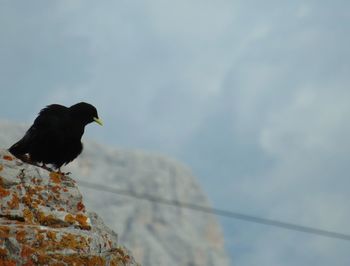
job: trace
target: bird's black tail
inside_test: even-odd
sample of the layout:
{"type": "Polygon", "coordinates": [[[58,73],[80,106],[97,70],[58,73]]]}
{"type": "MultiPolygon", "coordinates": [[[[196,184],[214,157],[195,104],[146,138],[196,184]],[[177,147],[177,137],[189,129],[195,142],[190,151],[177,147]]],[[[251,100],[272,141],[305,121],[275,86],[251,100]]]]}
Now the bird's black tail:
{"type": "Polygon", "coordinates": [[[29,151],[26,150],[26,148],[23,142],[23,139],[21,139],[21,140],[12,145],[9,149],[8,149],[10,153],[17,157],[20,157],[29,151]]]}

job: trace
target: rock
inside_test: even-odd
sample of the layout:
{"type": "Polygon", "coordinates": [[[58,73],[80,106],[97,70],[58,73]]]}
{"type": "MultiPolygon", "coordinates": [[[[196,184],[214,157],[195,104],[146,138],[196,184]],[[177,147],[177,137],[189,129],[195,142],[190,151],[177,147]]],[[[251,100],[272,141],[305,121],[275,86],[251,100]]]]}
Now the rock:
{"type": "Polygon", "coordinates": [[[27,164],[15,158],[6,150],[0,150],[0,265],[104,265],[137,265],[128,251],[124,247],[118,246],[117,236],[114,232],[104,225],[103,221],[95,213],[87,212],[80,193],[74,180],[68,176],[54,172],[50,173],[42,168],[27,164]]]}

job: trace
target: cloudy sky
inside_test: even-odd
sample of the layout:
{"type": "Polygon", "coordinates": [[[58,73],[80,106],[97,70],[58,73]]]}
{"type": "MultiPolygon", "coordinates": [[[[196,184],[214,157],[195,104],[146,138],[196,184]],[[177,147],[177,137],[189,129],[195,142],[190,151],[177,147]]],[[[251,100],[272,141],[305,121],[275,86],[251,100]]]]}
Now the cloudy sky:
{"type": "MultiPolygon", "coordinates": [[[[215,207],[350,234],[349,222],[350,152],[350,36],[350,2],[341,0],[280,1],[236,0],[176,0],[43,1],[17,1],[1,0],[0,5],[0,118],[30,123],[42,107],[53,102],[69,105],[83,100],[94,104],[105,122],[105,128],[89,127],[86,136],[116,147],[143,149],[160,152],[181,160],[191,167],[215,207]]],[[[350,265],[350,242],[335,240],[222,218],[227,246],[235,265],[306,265],[350,265]]]]}

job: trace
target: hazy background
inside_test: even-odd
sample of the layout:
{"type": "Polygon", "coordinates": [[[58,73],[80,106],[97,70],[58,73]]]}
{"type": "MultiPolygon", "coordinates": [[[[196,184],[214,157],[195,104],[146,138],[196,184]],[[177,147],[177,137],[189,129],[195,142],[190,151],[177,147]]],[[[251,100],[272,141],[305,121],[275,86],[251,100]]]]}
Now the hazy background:
{"type": "MultiPolygon", "coordinates": [[[[338,0],[328,1],[275,1],[191,0],[49,1],[12,1],[0,0],[0,116],[4,119],[30,123],[42,107],[50,103],[72,104],[83,100],[94,104],[105,123],[105,127],[89,126],[84,136],[115,147],[144,149],[161,152],[182,161],[191,167],[216,207],[350,234],[349,222],[350,216],[349,195],[350,103],[350,62],[350,2],[338,0]]],[[[235,265],[320,265],[350,265],[349,242],[325,238],[222,218],[226,243],[235,265]]]]}

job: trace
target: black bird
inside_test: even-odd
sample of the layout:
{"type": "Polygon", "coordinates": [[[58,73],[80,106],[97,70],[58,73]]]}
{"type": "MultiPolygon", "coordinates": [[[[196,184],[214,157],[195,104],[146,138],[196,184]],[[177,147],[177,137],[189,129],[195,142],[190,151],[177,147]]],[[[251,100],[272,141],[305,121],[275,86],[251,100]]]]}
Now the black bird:
{"type": "Polygon", "coordinates": [[[23,138],[9,148],[10,152],[17,157],[25,161],[36,164],[42,162],[44,169],[52,170],[46,167],[46,164],[51,164],[60,171],[61,166],[72,161],[82,152],[83,147],[81,140],[86,125],[92,122],[102,125],[102,121],[98,117],[96,108],[92,105],[84,102],[80,102],[70,107],[67,107],[57,104],[48,105],[46,108],[42,109],[32,125],[25,134],[23,138]]]}

